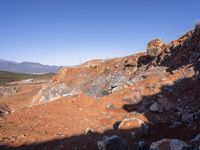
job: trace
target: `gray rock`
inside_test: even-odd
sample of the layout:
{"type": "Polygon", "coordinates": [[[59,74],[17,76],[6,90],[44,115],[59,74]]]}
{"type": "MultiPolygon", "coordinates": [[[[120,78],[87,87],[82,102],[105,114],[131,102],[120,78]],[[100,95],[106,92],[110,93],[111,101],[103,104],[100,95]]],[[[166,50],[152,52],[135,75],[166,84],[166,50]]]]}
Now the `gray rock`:
{"type": "Polygon", "coordinates": [[[110,137],[107,136],[103,137],[102,141],[98,141],[97,144],[99,150],[127,150],[127,143],[124,141],[119,137],[115,135],[114,135],[110,137]]]}
{"type": "Polygon", "coordinates": [[[197,62],[197,61],[200,57],[200,53],[198,52],[194,53],[190,56],[189,61],[189,63],[193,63],[197,62]]]}
{"type": "Polygon", "coordinates": [[[182,118],[183,121],[187,123],[191,124],[196,121],[200,119],[200,112],[195,112],[195,113],[184,115],[182,118]]]}
{"type": "Polygon", "coordinates": [[[129,84],[133,85],[144,80],[144,76],[142,75],[138,75],[134,77],[129,81],[129,84]]]}
{"type": "Polygon", "coordinates": [[[180,140],[176,139],[162,139],[162,140],[155,142],[152,143],[150,147],[150,150],[164,150],[162,149],[169,150],[182,150],[187,148],[188,147],[189,147],[186,143],[180,140]]]}
{"type": "MultiPolygon", "coordinates": [[[[109,94],[109,88],[104,86],[109,83],[107,82],[110,81],[111,81],[112,76],[107,76],[101,75],[103,76],[99,76],[96,80],[92,82],[90,86],[85,92],[87,95],[92,96],[99,96],[97,97],[105,96],[109,94]]],[[[115,86],[114,84],[113,86],[115,86]]]]}
{"type": "Polygon", "coordinates": [[[126,85],[126,84],[128,80],[128,78],[122,74],[114,74],[111,79],[110,82],[110,88],[112,86],[116,87],[117,86],[121,86],[126,85]]]}
{"type": "Polygon", "coordinates": [[[148,150],[148,148],[144,141],[139,141],[138,146],[138,150],[148,150]]]}
{"type": "Polygon", "coordinates": [[[114,75],[108,74],[110,75],[105,75],[99,76],[96,80],[92,82],[89,88],[85,91],[87,95],[92,96],[99,96],[97,97],[105,96],[117,90],[120,90],[120,87],[124,86],[128,80],[128,78],[122,74],[112,74],[114,75]]]}
{"type": "Polygon", "coordinates": [[[105,89],[103,92],[101,86],[94,84],[96,85],[92,85],[86,92],[87,95],[90,96],[98,96],[99,97],[104,96],[109,94],[109,92],[105,92],[105,89]]]}
{"type": "Polygon", "coordinates": [[[182,124],[182,122],[175,121],[175,123],[174,121],[170,127],[171,128],[177,128],[181,126],[182,124]]]}
{"type": "MultiPolygon", "coordinates": [[[[69,96],[71,96],[77,94],[77,92],[73,92],[75,91],[69,88],[64,84],[51,85],[51,84],[49,85],[45,88],[40,91],[39,94],[41,98],[39,99],[39,103],[45,103],[56,100],[62,97],[69,96]]],[[[35,100],[33,98],[32,104],[34,104],[35,100]]]]}
{"type": "Polygon", "coordinates": [[[200,142],[200,134],[198,134],[198,135],[194,137],[191,141],[192,142],[200,142]]]}
{"type": "Polygon", "coordinates": [[[156,103],[154,103],[150,106],[149,110],[153,112],[159,112],[159,108],[160,110],[159,106],[160,107],[158,103],[154,102],[156,103]]]}

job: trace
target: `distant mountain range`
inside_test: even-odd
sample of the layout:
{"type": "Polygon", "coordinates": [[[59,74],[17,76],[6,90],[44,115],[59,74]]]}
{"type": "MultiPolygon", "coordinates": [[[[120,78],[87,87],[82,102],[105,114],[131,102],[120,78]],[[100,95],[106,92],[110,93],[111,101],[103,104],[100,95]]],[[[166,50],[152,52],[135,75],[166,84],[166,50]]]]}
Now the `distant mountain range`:
{"type": "Polygon", "coordinates": [[[0,59],[0,71],[5,71],[21,73],[32,73],[30,74],[34,73],[38,74],[43,73],[51,73],[49,72],[53,73],[58,72],[58,70],[62,67],[60,66],[55,66],[43,65],[39,63],[29,62],[23,62],[19,63],[14,61],[9,61],[4,59],[0,59]]]}

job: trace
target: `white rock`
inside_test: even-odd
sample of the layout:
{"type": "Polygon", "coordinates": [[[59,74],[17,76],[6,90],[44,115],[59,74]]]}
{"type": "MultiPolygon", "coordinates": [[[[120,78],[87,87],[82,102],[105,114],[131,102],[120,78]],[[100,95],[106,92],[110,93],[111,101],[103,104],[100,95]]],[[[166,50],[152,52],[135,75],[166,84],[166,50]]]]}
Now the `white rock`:
{"type": "Polygon", "coordinates": [[[154,112],[158,112],[159,110],[159,104],[158,103],[154,103],[150,106],[149,110],[150,108],[150,111],[154,112]]]}

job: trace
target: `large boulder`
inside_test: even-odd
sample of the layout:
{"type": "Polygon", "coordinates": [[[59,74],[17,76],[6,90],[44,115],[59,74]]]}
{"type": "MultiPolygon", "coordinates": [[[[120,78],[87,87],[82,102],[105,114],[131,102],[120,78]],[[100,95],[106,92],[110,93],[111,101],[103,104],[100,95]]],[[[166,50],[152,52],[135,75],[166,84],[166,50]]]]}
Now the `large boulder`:
{"type": "Polygon", "coordinates": [[[182,150],[188,148],[188,145],[184,142],[180,140],[176,139],[162,139],[162,140],[155,142],[152,143],[150,147],[150,150],[182,150]]]}
{"type": "Polygon", "coordinates": [[[163,41],[159,39],[155,39],[155,40],[150,41],[147,46],[147,50],[146,48],[147,52],[147,55],[151,57],[155,57],[156,56],[163,50],[166,45],[163,41]]]}
{"type": "Polygon", "coordinates": [[[143,136],[147,136],[149,132],[149,125],[144,121],[138,118],[132,117],[124,119],[119,125],[118,128],[120,130],[128,130],[126,131],[130,130],[130,132],[129,137],[133,139],[137,139],[143,136]]]}
{"type": "Polygon", "coordinates": [[[142,120],[138,118],[130,117],[132,118],[127,118],[122,121],[119,125],[118,129],[125,130],[133,129],[140,128],[144,125],[146,124],[145,121],[142,120]]]}

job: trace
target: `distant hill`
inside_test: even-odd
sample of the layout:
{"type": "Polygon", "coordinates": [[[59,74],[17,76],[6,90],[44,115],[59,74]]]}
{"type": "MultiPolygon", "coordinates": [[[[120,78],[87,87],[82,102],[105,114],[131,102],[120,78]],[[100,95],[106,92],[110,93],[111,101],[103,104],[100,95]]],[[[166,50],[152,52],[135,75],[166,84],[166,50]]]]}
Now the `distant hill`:
{"type": "Polygon", "coordinates": [[[50,73],[50,72],[54,73],[58,72],[58,70],[62,67],[58,66],[55,66],[43,65],[39,63],[29,62],[24,62],[20,63],[12,61],[4,60],[5,59],[0,59],[0,71],[6,71],[20,73],[32,73],[30,74],[34,73],[38,74],[39,73],[50,73]]]}
{"type": "Polygon", "coordinates": [[[21,80],[29,79],[40,80],[44,80],[51,79],[56,73],[39,74],[30,74],[20,73],[16,73],[4,71],[0,71],[0,86],[5,85],[8,83],[21,80]]]}

